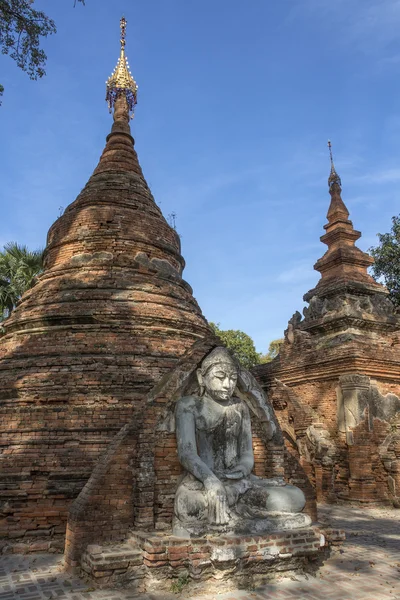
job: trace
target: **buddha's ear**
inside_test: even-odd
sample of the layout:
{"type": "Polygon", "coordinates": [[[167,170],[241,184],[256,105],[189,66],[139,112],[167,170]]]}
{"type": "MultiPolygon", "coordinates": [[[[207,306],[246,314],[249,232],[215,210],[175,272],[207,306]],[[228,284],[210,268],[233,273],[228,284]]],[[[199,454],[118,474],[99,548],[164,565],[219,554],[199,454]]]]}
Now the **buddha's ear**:
{"type": "Polygon", "coordinates": [[[197,378],[199,385],[199,392],[200,396],[202,396],[204,391],[204,383],[202,371],[199,367],[196,371],[197,378]]]}

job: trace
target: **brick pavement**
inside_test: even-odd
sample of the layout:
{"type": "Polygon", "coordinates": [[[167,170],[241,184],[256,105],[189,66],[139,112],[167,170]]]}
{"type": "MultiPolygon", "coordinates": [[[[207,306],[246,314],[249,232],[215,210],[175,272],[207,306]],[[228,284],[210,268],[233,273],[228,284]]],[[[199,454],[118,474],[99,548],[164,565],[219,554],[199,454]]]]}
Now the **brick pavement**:
{"type": "Polygon", "coordinates": [[[79,579],[66,576],[62,569],[62,556],[54,554],[26,555],[3,555],[0,560],[0,600],[170,600],[174,599],[187,600],[290,600],[298,599],[317,600],[400,600],[400,511],[393,509],[373,509],[336,506],[319,508],[321,518],[347,531],[347,541],[341,549],[335,551],[315,576],[298,576],[294,579],[286,578],[253,591],[237,591],[220,594],[188,596],[184,592],[179,596],[171,594],[136,594],[131,590],[95,590],[79,579]]]}

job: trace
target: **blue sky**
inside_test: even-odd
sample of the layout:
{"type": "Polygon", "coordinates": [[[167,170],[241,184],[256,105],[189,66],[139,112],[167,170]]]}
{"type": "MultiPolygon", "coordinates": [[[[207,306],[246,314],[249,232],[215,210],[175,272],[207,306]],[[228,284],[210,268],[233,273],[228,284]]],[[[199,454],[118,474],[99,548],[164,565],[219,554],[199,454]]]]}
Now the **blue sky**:
{"type": "Polygon", "coordinates": [[[74,200],[96,165],[112,123],[104,101],[105,81],[115,66],[119,52],[119,19],[123,13],[128,20],[127,53],[132,71],[139,86],[139,100],[132,129],[144,174],[165,216],[175,211],[187,267],[184,273],[206,317],[224,328],[241,329],[252,336],[259,351],[266,351],[271,340],[280,337],[294,311],[304,306],[302,295],[317,283],[319,274],[311,267],[326,249],[320,242],[329,202],[327,179],[329,173],[328,138],[332,140],[336,166],[343,182],[343,195],[355,227],[364,233],[358,245],[364,250],[377,243],[376,233],[390,230],[392,215],[400,213],[400,0],[191,0],[89,0],[73,9],[73,0],[36,0],[35,6],[54,18],[59,32],[44,43],[48,55],[47,76],[38,82],[30,81],[7,56],[0,56],[0,82],[6,87],[0,117],[2,143],[0,148],[1,198],[0,246],[11,239],[32,247],[44,246],[47,230],[61,210],[74,200]]]}

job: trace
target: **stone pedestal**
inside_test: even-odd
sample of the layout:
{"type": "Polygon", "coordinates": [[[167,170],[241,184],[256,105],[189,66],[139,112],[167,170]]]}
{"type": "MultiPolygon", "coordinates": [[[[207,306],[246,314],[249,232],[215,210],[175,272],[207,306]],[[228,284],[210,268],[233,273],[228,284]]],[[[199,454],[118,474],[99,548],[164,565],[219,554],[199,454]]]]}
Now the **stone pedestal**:
{"type": "Polygon", "coordinates": [[[187,540],[175,537],[168,533],[153,533],[133,531],[124,544],[112,546],[89,545],[81,558],[81,571],[95,586],[124,585],[132,587],[138,592],[156,590],[173,591],[177,586],[186,590],[190,593],[222,589],[226,591],[231,588],[258,586],[286,572],[302,572],[310,569],[313,562],[324,555],[332,544],[340,544],[345,538],[344,533],[338,530],[324,530],[316,526],[291,531],[279,532],[265,536],[237,536],[215,537],[209,536],[187,540]]]}

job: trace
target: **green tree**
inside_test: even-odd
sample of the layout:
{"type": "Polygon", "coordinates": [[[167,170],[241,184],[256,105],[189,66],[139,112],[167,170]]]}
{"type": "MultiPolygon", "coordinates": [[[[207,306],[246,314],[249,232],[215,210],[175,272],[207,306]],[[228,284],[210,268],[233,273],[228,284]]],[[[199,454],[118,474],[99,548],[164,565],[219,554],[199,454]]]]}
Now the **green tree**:
{"type": "MultiPolygon", "coordinates": [[[[42,39],[56,32],[56,26],[53,20],[43,12],[33,8],[34,0],[0,0],[0,53],[9,55],[30,78],[35,80],[45,75],[45,66],[47,57],[40,45],[42,39]]],[[[78,2],[85,4],[85,0],[75,0],[74,5],[78,2]]],[[[5,89],[0,84],[0,97],[5,89]]]]}
{"type": "Polygon", "coordinates": [[[21,246],[14,242],[10,242],[4,246],[3,250],[0,254],[0,320],[6,318],[13,310],[18,300],[26,290],[30,289],[35,283],[37,275],[41,273],[43,268],[43,250],[29,251],[25,246],[21,246]]]}
{"type": "Polygon", "coordinates": [[[215,333],[228,348],[232,351],[243,367],[248,369],[260,363],[260,354],[256,351],[254,343],[251,337],[247,334],[239,330],[221,330],[218,324],[210,322],[210,325],[215,333]]]}
{"type": "Polygon", "coordinates": [[[384,282],[390,293],[390,297],[395,305],[400,306],[400,215],[392,217],[392,227],[390,233],[378,234],[379,242],[378,246],[370,248],[369,251],[375,260],[372,270],[375,279],[383,278],[384,282]]]}
{"type": "Polygon", "coordinates": [[[260,356],[260,363],[267,363],[272,361],[279,354],[280,348],[284,341],[284,340],[285,339],[282,338],[271,341],[269,345],[268,351],[267,353],[263,355],[262,353],[260,356]]]}

